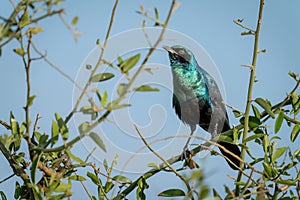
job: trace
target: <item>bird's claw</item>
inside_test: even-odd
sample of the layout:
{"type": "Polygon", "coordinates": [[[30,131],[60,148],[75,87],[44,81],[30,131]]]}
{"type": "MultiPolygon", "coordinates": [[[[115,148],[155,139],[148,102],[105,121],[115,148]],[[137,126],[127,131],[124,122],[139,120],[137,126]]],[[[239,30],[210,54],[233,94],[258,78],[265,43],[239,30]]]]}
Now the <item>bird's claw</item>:
{"type": "Polygon", "coordinates": [[[191,152],[187,149],[189,148],[184,148],[183,151],[182,155],[181,153],[180,159],[181,161],[185,160],[187,162],[190,158],[191,152]]]}

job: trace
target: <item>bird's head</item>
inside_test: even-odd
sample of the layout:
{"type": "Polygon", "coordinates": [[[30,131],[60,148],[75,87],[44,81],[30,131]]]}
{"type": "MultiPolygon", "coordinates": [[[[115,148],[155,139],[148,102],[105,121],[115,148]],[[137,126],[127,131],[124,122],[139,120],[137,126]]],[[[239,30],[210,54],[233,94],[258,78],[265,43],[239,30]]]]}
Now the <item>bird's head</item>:
{"type": "Polygon", "coordinates": [[[165,46],[163,46],[164,49],[168,51],[171,64],[172,67],[180,66],[181,67],[188,67],[195,64],[196,62],[196,61],[192,52],[188,49],[184,47],[179,45],[176,45],[171,47],[165,46]]]}

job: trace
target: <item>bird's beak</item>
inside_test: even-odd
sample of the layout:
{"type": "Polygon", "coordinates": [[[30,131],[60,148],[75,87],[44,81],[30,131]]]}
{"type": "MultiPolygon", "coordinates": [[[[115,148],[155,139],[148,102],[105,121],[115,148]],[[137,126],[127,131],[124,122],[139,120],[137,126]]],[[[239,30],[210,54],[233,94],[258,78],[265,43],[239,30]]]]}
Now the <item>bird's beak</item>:
{"type": "Polygon", "coordinates": [[[163,46],[163,48],[167,51],[172,54],[178,54],[175,50],[170,47],[166,46],[163,46]]]}

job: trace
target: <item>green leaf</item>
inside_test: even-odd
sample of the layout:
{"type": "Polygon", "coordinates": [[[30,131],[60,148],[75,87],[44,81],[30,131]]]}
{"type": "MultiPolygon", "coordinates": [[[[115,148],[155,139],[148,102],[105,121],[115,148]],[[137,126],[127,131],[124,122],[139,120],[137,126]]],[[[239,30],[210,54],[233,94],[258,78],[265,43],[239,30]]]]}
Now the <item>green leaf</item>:
{"type": "Polygon", "coordinates": [[[15,188],[14,198],[16,199],[20,199],[19,198],[21,195],[21,189],[20,185],[18,181],[16,181],[15,188]]]}
{"type": "Polygon", "coordinates": [[[114,187],[114,183],[110,181],[107,181],[105,184],[104,189],[105,193],[107,193],[114,187]]]}
{"type": "Polygon", "coordinates": [[[90,172],[87,172],[87,176],[91,179],[93,183],[97,185],[101,185],[100,179],[94,174],[90,172]]]}
{"type": "Polygon", "coordinates": [[[120,96],[124,94],[127,89],[128,85],[129,84],[122,83],[120,84],[119,85],[117,91],[120,96]]]}
{"type": "Polygon", "coordinates": [[[18,25],[21,29],[22,28],[27,25],[31,23],[31,21],[29,19],[28,15],[28,11],[26,10],[22,16],[18,25]]]}
{"type": "Polygon", "coordinates": [[[296,184],[298,180],[297,179],[293,180],[292,179],[282,180],[280,180],[280,179],[275,182],[286,185],[296,185],[296,184]]]}
{"type": "Polygon", "coordinates": [[[74,176],[71,176],[67,179],[71,180],[80,181],[84,181],[87,179],[85,177],[77,175],[72,175],[74,176]]]}
{"type": "Polygon", "coordinates": [[[179,189],[170,189],[166,190],[158,194],[158,196],[169,197],[181,196],[185,196],[185,194],[183,190],[179,189]]]}
{"type": "Polygon", "coordinates": [[[31,95],[33,96],[29,97],[28,101],[27,99],[27,103],[26,107],[30,107],[33,103],[33,102],[36,97],[36,95],[31,95]]]}
{"type": "Polygon", "coordinates": [[[55,117],[59,128],[60,132],[62,135],[63,140],[65,141],[67,140],[69,135],[69,131],[67,127],[67,126],[64,121],[58,113],[55,113],[55,117]]]}
{"type": "Polygon", "coordinates": [[[299,76],[294,73],[295,72],[290,71],[288,73],[294,80],[298,81],[297,76],[299,76]]]}
{"type": "Polygon", "coordinates": [[[214,200],[222,200],[222,199],[218,192],[214,189],[213,188],[213,192],[214,200]]]}
{"type": "Polygon", "coordinates": [[[275,122],[274,132],[277,133],[280,129],[281,128],[284,117],[284,112],[283,111],[279,111],[281,112],[279,113],[275,122]]]}
{"type": "Polygon", "coordinates": [[[110,103],[109,105],[108,103],[107,109],[111,111],[112,110],[121,109],[122,108],[131,106],[131,104],[122,104],[110,103]]]}
{"type": "Polygon", "coordinates": [[[59,128],[57,123],[53,120],[52,120],[51,135],[51,142],[53,145],[57,143],[58,142],[59,128]]]}
{"type": "Polygon", "coordinates": [[[234,110],[232,111],[235,117],[237,118],[243,115],[243,113],[237,110],[234,110]]]}
{"type": "Polygon", "coordinates": [[[255,101],[258,105],[259,105],[273,118],[275,118],[275,114],[272,112],[271,107],[264,99],[260,98],[256,98],[255,101]]]}
{"type": "Polygon", "coordinates": [[[32,182],[35,183],[36,176],[36,172],[38,167],[38,164],[40,160],[42,153],[38,153],[40,154],[35,154],[34,158],[33,159],[32,165],[30,170],[31,178],[32,182]]]}
{"type": "Polygon", "coordinates": [[[91,77],[91,82],[100,82],[108,80],[114,77],[115,75],[111,73],[100,73],[98,74],[97,74],[91,77]]]}
{"type": "Polygon", "coordinates": [[[71,24],[73,26],[75,26],[78,22],[78,18],[79,20],[78,16],[75,16],[72,21],[71,24]]]}
{"type": "Polygon", "coordinates": [[[252,105],[252,109],[255,116],[256,117],[259,119],[260,119],[260,113],[257,107],[252,104],[251,107],[252,105]]]}
{"type": "Polygon", "coordinates": [[[245,143],[250,141],[253,140],[257,139],[258,138],[263,138],[264,136],[264,134],[254,134],[256,135],[252,135],[246,138],[243,142],[245,142],[245,143]]]}
{"type": "Polygon", "coordinates": [[[268,152],[268,148],[270,144],[269,139],[267,135],[264,135],[263,144],[263,148],[265,153],[268,152]]]}
{"type": "Polygon", "coordinates": [[[272,157],[272,161],[274,161],[280,157],[284,154],[287,148],[288,147],[280,147],[282,148],[277,148],[273,154],[272,157]]]}
{"type": "Polygon", "coordinates": [[[104,106],[105,105],[107,101],[108,94],[105,90],[104,92],[101,99],[101,105],[104,106]]]}
{"type": "Polygon", "coordinates": [[[138,186],[136,190],[136,196],[137,200],[146,200],[146,196],[144,192],[145,189],[149,188],[149,186],[146,182],[146,179],[142,177],[142,178],[139,179],[137,183],[137,187],[138,186]]]}
{"type": "Polygon", "coordinates": [[[74,155],[71,151],[67,150],[66,151],[67,155],[73,160],[79,163],[84,163],[84,161],[80,158],[74,155]]]}
{"type": "Polygon", "coordinates": [[[136,88],[134,88],[134,91],[146,92],[155,91],[159,91],[159,88],[152,88],[151,86],[147,85],[142,85],[136,88]]]}
{"type": "Polygon", "coordinates": [[[159,165],[155,163],[148,163],[147,166],[152,168],[155,169],[159,169],[159,165]]]}
{"type": "MultiPolygon", "coordinates": [[[[261,125],[260,119],[257,119],[259,118],[253,116],[249,116],[249,124],[248,124],[251,129],[256,128],[260,125],[261,125]]],[[[245,119],[243,116],[240,120],[240,123],[243,124],[244,124],[245,119]]]]}
{"type": "Polygon", "coordinates": [[[11,129],[13,140],[12,147],[11,145],[10,149],[13,148],[15,152],[16,151],[19,150],[21,143],[21,138],[19,126],[18,122],[15,120],[14,116],[11,111],[10,116],[10,123],[11,129]]]}
{"type": "Polygon", "coordinates": [[[269,178],[272,178],[273,176],[273,171],[271,166],[269,166],[271,165],[265,162],[263,162],[264,171],[265,175],[269,178]]]}
{"type": "Polygon", "coordinates": [[[55,188],[54,192],[66,192],[66,191],[71,189],[71,184],[68,183],[68,184],[65,183],[60,181],[58,185],[59,186],[55,188]]]}
{"type": "Polygon", "coordinates": [[[128,58],[122,62],[121,61],[120,68],[123,73],[126,73],[137,64],[139,60],[141,55],[139,54],[137,54],[133,56],[128,58]]]}
{"type": "Polygon", "coordinates": [[[295,124],[295,125],[292,130],[290,139],[292,140],[290,141],[294,142],[296,139],[300,131],[300,123],[299,123],[295,124]]]}
{"type": "Polygon", "coordinates": [[[155,13],[155,17],[157,21],[159,18],[159,13],[157,8],[154,8],[155,13]]]}
{"type": "Polygon", "coordinates": [[[83,134],[87,134],[88,128],[89,130],[90,123],[88,122],[83,122],[78,128],[80,134],[82,135],[83,134]]]}
{"type": "Polygon", "coordinates": [[[115,180],[119,182],[130,184],[133,183],[131,182],[133,181],[128,178],[124,176],[120,175],[117,175],[113,177],[113,180],[115,180]]]}
{"type": "Polygon", "coordinates": [[[1,199],[2,200],[7,200],[7,199],[4,192],[2,191],[0,191],[1,199]]]}
{"type": "Polygon", "coordinates": [[[106,149],[102,139],[101,139],[97,133],[93,132],[92,131],[89,135],[94,142],[105,152],[106,152],[106,149]]]}
{"type": "Polygon", "coordinates": [[[84,114],[92,114],[94,112],[91,106],[84,106],[80,108],[80,112],[82,112],[84,114]]]}
{"type": "Polygon", "coordinates": [[[90,64],[86,64],[86,68],[87,70],[91,70],[92,69],[92,65],[90,64]]]}

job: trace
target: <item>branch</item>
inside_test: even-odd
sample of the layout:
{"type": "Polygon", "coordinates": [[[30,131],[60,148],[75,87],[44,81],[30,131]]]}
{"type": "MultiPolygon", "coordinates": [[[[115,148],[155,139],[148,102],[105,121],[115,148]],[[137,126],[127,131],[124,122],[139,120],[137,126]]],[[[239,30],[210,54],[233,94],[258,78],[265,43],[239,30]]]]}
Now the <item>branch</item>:
{"type": "MultiPolygon", "coordinates": [[[[145,139],[136,125],[134,125],[134,127],[139,135],[141,139],[147,148],[165,164],[169,169],[175,173],[175,175],[179,177],[185,184],[188,190],[188,193],[192,193],[190,192],[192,191],[189,185],[187,180],[180,174],[179,174],[177,170],[172,167],[172,165],[171,165],[159,154],[150,146],[145,139]]],[[[193,199],[194,199],[192,195],[191,197],[193,199]]]]}
{"type": "MultiPolygon", "coordinates": [[[[244,142],[247,137],[247,136],[249,129],[249,120],[252,97],[253,87],[255,79],[255,72],[257,60],[258,53],[259,49],[258,45],[259,39],[260,30],[262,22],[262,17],[264,2],[264,0],[260,0],[260,4],[258,18],[257,25],[255,33],[255,38],[253,52],[253,56],[250,73],[250,79],[249,83],[247,99],[247,103],[245,111],[245,115],[244,126],[243,137],[242,141],[244,145],[246,143],[244,142]]],[[[243,161],[245,157],[246,149],[242,148],[241,158],[243,161]]],[[[242,178],[242,173],[240,170],[237,178],[237,182],[240,182],[242,178]]],[[[238,185],[236,186],[235,195],[239,197],[239,187],[238,185]]],[[[242,162],[240,168],[244,168],[243,164],[242,162]]]]}

